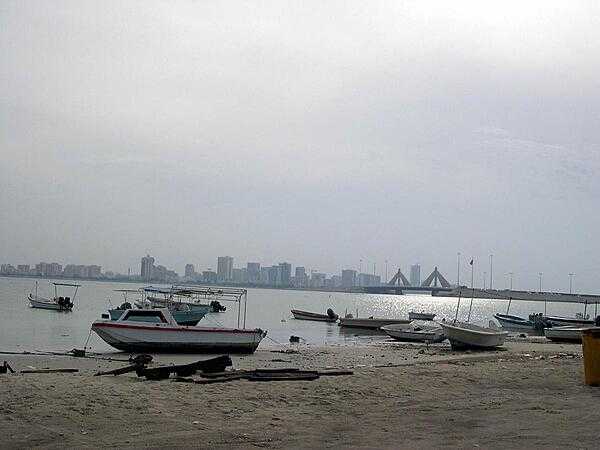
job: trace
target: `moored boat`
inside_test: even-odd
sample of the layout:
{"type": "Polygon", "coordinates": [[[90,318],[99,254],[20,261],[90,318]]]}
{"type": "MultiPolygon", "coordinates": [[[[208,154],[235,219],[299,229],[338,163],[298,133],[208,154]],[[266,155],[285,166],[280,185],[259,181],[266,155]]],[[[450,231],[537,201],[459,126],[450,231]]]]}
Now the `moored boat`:
{"type": "Polygon", "coordinates": [[[327,311],[327,314],[322,314],[305,311],[293,309],[291,311],[295,319],[300,320],[319,321],[332,323],[338,321],[338,316],[330,307],[327,311]]]}
{"type": "Polygon", "coordinates": [[[441,342],[446,339],[442,327],[431,325],[423,325],[423,326],[412,323],[409,324],[394,324],[381,327],[382,332],[383,331],[395,340],[404,341],[436,343],[441,342]]]}
{"type": "Polygon", "coordinates": [[[439,322],[445,335],[450,342],[453,349],[466,349],[470,348],[477,349],[492,349],[503,345],[508,333],[495,328],[479,326],[466,322],[451,321],[453,322],[439,322]]]}
{"type": "Polygon", "coordinates": [[[433,321],[436,315],[435,313],[419,312],[414,311],[410,311],[408,315],[409,319],[414,320],[433,321]]]}
{"type": "Polygon", "coordinates": [[[51,283],[54,287],[54,292],[55,294],[53,298],[46,298],[38,295],[37,291],[38,289],[38,284],[36,281],[35,294],[31,292],[28,296],[30,307],[34,308],[59,311],[72,311],[74,305],[74,301],[77,294],[78,288],[81,286],[77,284],[55,282],[51,283]],[[68,296],[62,296],[58,294],[58,287],[68,287],[75,288],[72,298],[68,296]]]}
{"type": "Polygon", "coordinates": [[[360,318],[346,317],[344,318],[339,318],[339,326],[344,327],[360,328],[367,329],[376,330],[380,330],[383,326],[395,324],[407,324],[411,322],[411,320],[403,319],[395,319],[375,318],[371,317],[367,318],[360,318]]]}
{"type": "Polygon", "coordinates": [[[152,309],[128,309],[116,320],[104,319],[93,322],[92,331],[96,332],[106,343],[119,350],[130,352],[203,353],[221,352],[242,353],[253,353],[266,335],[265,331],[258,329],[197,327],[182,326],[177,323],[167,308],[156,308],[152,309]]]}

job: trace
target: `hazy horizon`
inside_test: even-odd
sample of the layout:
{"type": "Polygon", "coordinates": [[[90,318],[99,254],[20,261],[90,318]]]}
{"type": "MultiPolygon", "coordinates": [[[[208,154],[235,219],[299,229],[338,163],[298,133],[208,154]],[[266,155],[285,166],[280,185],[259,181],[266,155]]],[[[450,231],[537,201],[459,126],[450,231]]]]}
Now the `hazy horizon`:
{"type": "Polygon", "coordinates": [[[538,289],[538,272],[543,272],[543,289],[568,291],[569,272],[575,273],[574,289],[581,292],[598,292],[600,212],[597,207],[600,189],[599,111],[600,7],[592,2],[351,2],[191,2],[97,3],[4,1],[0,6],[1,96],[0,263],[35,264],[39,261],[102,265],[103,270],[139,271],[140,258],[148,253],[181,274],[187,262],[198,269],[215,268],[218,255],[233,255],[236,267],[252,260],[268,265],[285,261],[329,274],[375,262],[381,276],[387,259],[390,276],[399,265],[407,275],[409,264],[421,263],[423,277],[436,266],[452,282],[456,281],[456,252],[462,252],[462,281],[470,281],[469,258],[476,258],[476,285],[494,253],[494,287],[505,288],[505,273],[513,271],[515,289],[538,289]]]}

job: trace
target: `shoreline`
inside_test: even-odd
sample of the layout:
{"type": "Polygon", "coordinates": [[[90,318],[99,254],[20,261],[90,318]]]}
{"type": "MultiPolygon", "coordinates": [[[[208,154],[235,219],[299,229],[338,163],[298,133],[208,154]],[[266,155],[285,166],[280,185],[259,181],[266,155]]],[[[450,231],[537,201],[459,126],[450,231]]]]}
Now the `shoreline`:
{"type": "MultiPolygon", "coordinates": [[[[335,377],[322,377],[314,381],[253,382],[242,380],[206,385],[176,383],[171,380],[145,381],[134,374],[94,377],[95,372],[124,366],[128,355],[121,353],[102,354],[122,361],[113,361],[62,356],[0,355],[0,360],[7,360],[17,372],[25,368],[79,368],[78,374],[0,374],[0,430],[5,436],[4,445],[10,448],[33,447],[178,447],[195,446],[217,448],[404,448],[481,446],[487,448],[595,447],[596,439],[590,428],[600,417],[596,402],[598,391],[583,384],[581,345],[548,343],[535,338],[514,338],[506,343],[504,349],[490,352],[455,352],[446,344],[423,345],[390,341],[334,346],[284,345],[275,349],[260,349],[253,355],[232,355],[234,369],[278,368],[323,369],[351,369],[354,375],[335,377]]],[[[206,355],[161,355],[155,357],[156,364],[185,363],[210,357],[206,355]]]]}

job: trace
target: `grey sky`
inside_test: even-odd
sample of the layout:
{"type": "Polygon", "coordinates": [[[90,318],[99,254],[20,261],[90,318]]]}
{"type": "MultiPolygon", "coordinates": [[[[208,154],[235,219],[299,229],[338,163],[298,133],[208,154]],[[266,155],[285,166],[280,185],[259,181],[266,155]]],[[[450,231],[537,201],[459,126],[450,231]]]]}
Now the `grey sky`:
{"type": "Polygon", "coordinates": [[[181,273],[186,262],[213,269],[218,255],[231,254],[238,263],[254,259],[268,264],[285,260],[329,273],[375,260],[380,274],[387,258],[391,267],[420,261],[426,272],[436,263],[451,281],[456,278],[456,251],[465,255],[463,277],[468,277],[466,258],[475,255],[478,273],[487,270],[488,254],[495,253],[495,285],[504,287],[503,273],[514,271],[516,287],[535,288],[541,270],[546,288],[568,289],[568,272],[575,272],[578,289],[598,292],[600,213],[598,209],[600,157],[600,9],[592,2],[81,2],[5,2],[0,3],[0,210],[0,255],[4,263],[51,261],[100,264],[109,270],[139,269],[139,258],[147,252],[181,273]]]}

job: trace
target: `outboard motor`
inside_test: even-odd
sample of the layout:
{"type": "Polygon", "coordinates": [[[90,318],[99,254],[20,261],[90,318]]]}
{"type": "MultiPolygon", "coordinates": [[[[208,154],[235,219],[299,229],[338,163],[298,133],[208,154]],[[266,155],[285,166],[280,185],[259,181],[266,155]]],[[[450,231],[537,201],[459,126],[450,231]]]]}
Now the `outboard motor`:
{"type": "Polygon", "coordinates": [[[595,321],[595,326],[600,326],[600,315],[596,317],[594,323],[595,321]]]}
{"type": "Polygon", "coordinates": [[[330,308],[328,308],[327,311],[327,315],[330,319],[334,320],[338,318],[338,315],[330,308]]]}

